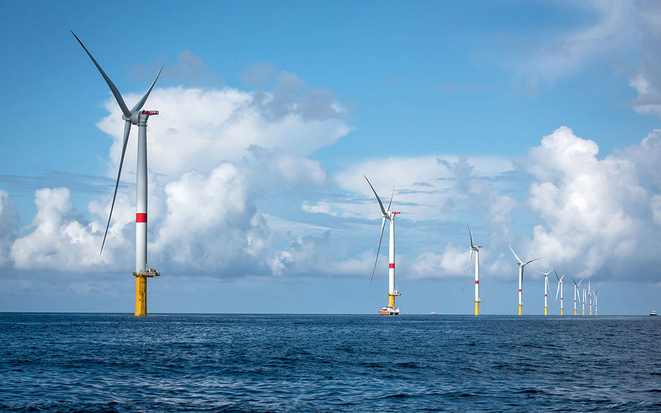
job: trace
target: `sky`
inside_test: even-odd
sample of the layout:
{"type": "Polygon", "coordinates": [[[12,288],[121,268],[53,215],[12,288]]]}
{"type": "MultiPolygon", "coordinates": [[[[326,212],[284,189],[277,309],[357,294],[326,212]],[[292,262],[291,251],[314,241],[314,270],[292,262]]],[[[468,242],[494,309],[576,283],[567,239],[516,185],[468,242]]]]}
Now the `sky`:
{"type": "MultiPolygon", "coordinates": [[[[518,313],[518,266],[506,243],[524,260],[543,257],[525,268],[523,292],[524,314],[544,314],[544,272],[553,268],[564,277],[565,315],[572,310],[572,279],[583,279],[599,297],[599,314],[645,314],[661,308],[661,110],[661,3],[650,1],[495,1],[331,2],[208,1],[82,2],[0,1],[0,89],[3,99],[0,126],[0,311],[133,312],[134,298],[136,127],[132,131],[107,242],[99,255],[121,154],[122,114],[101,76],[70,31],[75,32],[117,86],[130,108],[145,92],[161,66],[164,70],[144,108],[161,112],[148,120],[149,192],[148,264],[163,275],[148,282],[148,310],[152,313],[376,313],[388,300],[387,230],[372,282],[381,222],[379,206],[363,176],[367,176],[385,202],[393,194],[393,210],[402,211],[395,220],[397,305],[406,313],[473,314],[473,273],[469,266],[469,223],[480,252],[481,315],[518,313]]],[[[550,314],[559,314],[556,277],[550,274],[550,314]]]]}

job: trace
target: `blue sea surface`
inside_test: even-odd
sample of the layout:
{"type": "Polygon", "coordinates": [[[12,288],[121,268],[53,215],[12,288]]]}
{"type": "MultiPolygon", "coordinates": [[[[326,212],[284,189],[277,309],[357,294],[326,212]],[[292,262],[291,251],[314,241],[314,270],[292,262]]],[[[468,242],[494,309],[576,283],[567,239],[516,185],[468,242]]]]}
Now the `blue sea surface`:
{"type": "Polygon", "coordinates": [[[661,412],[661,317],[457,316],[404,315],[399,317],[371,315],[200,315],[160,314],[141,318],[126,314],[30,314],[0,313],[0,411],[148,411],[303,412],[518,411],[598,411],[661,412]]]}

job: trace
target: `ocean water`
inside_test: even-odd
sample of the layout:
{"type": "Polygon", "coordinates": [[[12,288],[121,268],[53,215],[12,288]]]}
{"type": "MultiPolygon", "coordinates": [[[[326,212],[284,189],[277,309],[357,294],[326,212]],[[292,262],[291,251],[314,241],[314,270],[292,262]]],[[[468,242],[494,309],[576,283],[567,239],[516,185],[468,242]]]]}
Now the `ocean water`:
{"type": "Polygon", "coordinates": [[[556,411],[661,411],[661,317],[455,316],[403,315],[399,317],[371,315],[155,315],[140,319],[126,314],[0,314],[0,411],[186,411],[309,412],[519,411],[523,412],[556,411]]]}

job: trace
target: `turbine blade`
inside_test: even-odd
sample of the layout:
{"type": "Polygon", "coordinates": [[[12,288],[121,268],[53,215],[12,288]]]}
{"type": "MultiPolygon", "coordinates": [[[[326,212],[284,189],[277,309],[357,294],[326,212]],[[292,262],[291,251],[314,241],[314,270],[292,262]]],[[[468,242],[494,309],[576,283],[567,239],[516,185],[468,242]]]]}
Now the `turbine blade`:
{"type": "Polygon", "coordinates": [[[560,280],[560,278],[557,273],[554,267],[553,270],[553,271],[555,275],[558,280],[559,282],[560,280]]]}
{"type": "Polygon", "coordinates": [[[71,32],[78,41],[83,48],[91,59],[101,74],[110,88],[125,117],[130,118],[131,114],[120,93],[114,84],[106,74],[79,38],[75,34],[72,30],[71,32]]]}
{"type": "Polygon", "coordinates": [[[574,277],[570,277],[572,280],[574,284],[574,286],[578,286],[577,282],[575,281],[576,280],[572,278],[574,277]]]}
{"type": "Polygon", "coordinates": [[[131,127],[131,123],[128,119],[125,124],[123,139],[123,144],[121,156],[119,166],[118,174],[111,207],[107,224],[100,253],[101,254],[103,250],[105,243],[113,211],[117,193],[118,187],[120,180],[122,167],[131,127]]]}
{"type": "Polygon", "coordinates": [[[469,233],[470,239],[471,249],[474,248],[473,240],[471,230],[470,232],[470,228],[467,222],[467,226],[469,233]]]}
{"type": "Polygon", "coordinates": [[[142,109],[142,108],[151,92],[162,71],[163,67],[162,65],[156,77],[148,90],[140,100],[136,104],[131,110],[131,112],[133,112],[142,109]]]}
{"type": "Polygon", "coordinates": [[[378,259],[384,231],[386,220],[385,216],[382,221],[382,225],[379,243],[378,246],[377,253],[373,270],[371,277],[370,283],[372,282],[377,263],[378,263],[378,259]]]}
{"type": "Polygon", "coordinates": [[[464,283],[462,289],[462,293],[464,292],[466,285],[470,268],[472,260],[473,252],[474,252],[471,248],[470,252],[469,261],[464,279],[464,283]]]}
{"type": "Polygon", "coordinates": [[[558,298],[560,291],[561,284],[559,283],[558,282],[557,292],[556,290],[556,295],[555,299],[554,304],[557,303],[558,298]]]}
{"type": "Polygon", "coordinates": [[[516,258],[520,264],[523,264],[522,260],[519,258],[513,250],[509,243],[506,240],[506,243],[509,248],[516,258]]]}
{"type": "Polygon", "coordinates": [[[545,258],[546,257],[542,257],[534,259],[521,264],[523,266],[527,265],[532,262],[545,258]]]}
{"type": "Polygon", "coordinates": [[[580,285],[584,279],[585,278],[580,278],[582,279],[578,282],[577,287],[580,286],[580,285]]]}
{"type": "Polygon", "coordinates": [[[366,176],[364,174],[364,176],[371,188],[375,195],[378,202],[384,218],[387,217],[387,214],[380,199],[377,194],[372,185],[366,176]]]}
{"type": "Polygon", "coordinates": [[[388,203],[388,208],[386,210],[388,213],[390,210],[390,209],[394,195],[394,191],[395,189],[393,185],[393,190],[391,196],[389,204],[388,203]]]}

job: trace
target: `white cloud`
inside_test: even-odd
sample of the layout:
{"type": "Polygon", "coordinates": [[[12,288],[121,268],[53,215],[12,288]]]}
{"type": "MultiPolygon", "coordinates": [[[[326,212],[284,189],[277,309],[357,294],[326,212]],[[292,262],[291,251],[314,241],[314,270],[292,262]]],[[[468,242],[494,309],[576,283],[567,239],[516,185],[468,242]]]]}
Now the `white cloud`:
{"type": "Polygon", "coordinates": [[[393,208],[402,212],[401,218],[413,221],[448,219],[448,205],[467,200],[474,196],[480,196],[491,187],[481,178],[491,178],[513,169],[511,160],[497,157],[467,157],[439,155],[434,156],[386,158],[364,161],[337,174],[336,179],[340,188],[362,195],[347,202],[336,202],[328,206],[321,202],[316,205],[319,211],[323,209],[331,211],[338,216],[372,218],[379,215],[379,209],[373,194],[363,175],[367,176],[384,204],[388,203],[394,186],[393,208]]]}
{"type": "Polygon", "coordinates": [[[652,239],[644,235],[647,222],[651,217],[650,200],[646,191],[639,183],[635,163],[627,159],[610,156],[602,160],[597,158],[598,148],[595,142],[576,137],[569,128],[561,127],[552,134],[543,138],[541,146],[531,149],[524,168],[534,176],[535,180],[530,189],[529,204],[533,212],[539,216],[541,224],[535,225],[528,255],[549,257],[555,265],[572,265],[580,277],[594,274],[606,265],[632,259],[653,244],[659,245],[658,236],[652,239]]]}
{"type": "Polygon", "coordinates": [[[72,206],[70,191],[66,188],[60,188],[50,189],[46,188],[36,191],[35,198],[37,213],[32,222],[34,229],[31,233],[16,240],[11,247],[11,257],[16,268],[23,269],[52,269],[62,271],[81,271],[99,264],[112,262],[108,253],[103,256],[99,256],[99,248],[101,244],[102,230],[100,222],[85,223],[78,212],[72,206]]]}
{"type": "Polygon", "coordinates": [[[314,277],[319,275],[328,276],[370,276],[375,258],[374,252],[367,250],[357,258],[347,257],[347,252],[336,248],[331,245],[331,232],[328,231],[320,235],[307,235],[293,238],[285,250],[277,252],[269,262],[272,272],[276,275],[297,275],[314,277]]]}
{"type": "Polygon", "coordinates": [[[532,84],[545,83],[551,83],[561,77],[574,74],[593,62],[608,56],[629,53],[638,41],[638,35],[631,13],[634,0],[595,0],[590,2],[577,5],[572,2],[572,7],[589,7],[597,16],[594,23],[586,27],[568,31],[531,47],[535,52],[525,59],[517,63],[518,71],[528,77],[532,84]]]}
{"type": "MultiPolygon", "coordinates": [[[[145,107],[159,110],[161,115],[150,118],[148,132],[149,167],[158,173],[173,179],[192,169],[207,173],[223,161],[240,162],[242,158],[251,155],[251,148],[258,147],[280,155],[279,162],[291,161],[286,156],[304,157],[348,134],[351,129],[346,122],[346,111],[333,97],[331,91],[321,91],[305,87],[303,82],[292,74],[287,74],[286,79],[279,81],[273,92],[248,92],[226,87],[221,89],[177,88],[154,89],[145,107]]],[[[98,123],[98,127],[113,138],[108,176],[115,177],[121,153],[121,137],[124,122],[115,99],[108,99],[105,104],[110,114],[98,123]]],[[[135,170],[136,142],[130,142],[127,148],[124,177],[130,181],[135,170]]],[[[137,101],[139,95],[131,94],[124,97],[127,102],[137,101]]],[[[137,133],[133,127],[132,136],[134,141],[137,133]]]]}
{"type": "Polygon", "coordinates": [[[0,190],[0,268],[10,264],[9,253],[13,242],[15,238],[15,233],[14,226],[18,218],[18,215],[7,191],[0,190]]]}

